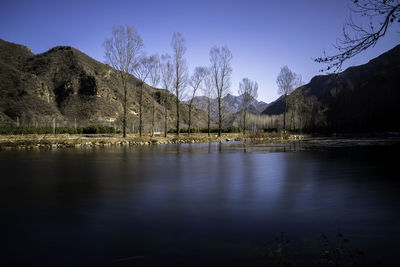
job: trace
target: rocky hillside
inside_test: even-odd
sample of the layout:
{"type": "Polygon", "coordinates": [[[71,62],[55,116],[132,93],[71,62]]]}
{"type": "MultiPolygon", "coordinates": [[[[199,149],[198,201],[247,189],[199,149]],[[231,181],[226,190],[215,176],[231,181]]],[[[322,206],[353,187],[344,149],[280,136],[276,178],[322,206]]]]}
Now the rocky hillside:
{"type": "MultiPolygon", "coordinates": [[[[296,89],[295,92],[300,93],[306,97],[311,97],[317,100],[324,118],[319,127],[334,131],[355,132],[385,131],[392,130],[400,130],[400,120],[398,114],[400,114],[400,44],[385,53],[363,65],[351,67],[340,73],[336,74],[322,75],[316,76],[307,84],[296,89]]],[[[269,105],[262,113],[269,115],[283,114],[283,96],[269,105]]]]}
{"type": "MultiPolygon", "coordinates": [[[[120,127],[122,118],[122,110],[123,90],[117,72],[109,66],[93,59],[76,49],[63,46],[53,48],[44,53],[35,55],[27,47],[0,40],[0,124],[14,124],[18,122],[23,125],[49,125],[55,117],[58,125],[73,125],[76,120],[79,125],[99,123],[112,125],[120,127]]],[[[165,91],[145,85],[144,96],[144,123],[145,129],[149,129],[151,122],[151,103],[155,101],[156,126],[162,129],[163,121],[162,116],[164,108],[160,96],[165,91]]],[[[131,128],[133,124],[138,125],[138,106],[139,81],[132,75],[129,80],[128,107],[128,124],[131,128]]],[[[206,125],[206,117],[204,111],[196,109],[193,113],[195,122],[201,126],[206,125]]],[[[170,94],[166,106],[170,114],[175,114],[174,101],[174,96],[170,94]]],[[[187,120],[187,106],[184,102],[181,106],[183,128],[187,120]]],[[[174,127],[174,116],[169,116],[169,126],[174,127]]]]}

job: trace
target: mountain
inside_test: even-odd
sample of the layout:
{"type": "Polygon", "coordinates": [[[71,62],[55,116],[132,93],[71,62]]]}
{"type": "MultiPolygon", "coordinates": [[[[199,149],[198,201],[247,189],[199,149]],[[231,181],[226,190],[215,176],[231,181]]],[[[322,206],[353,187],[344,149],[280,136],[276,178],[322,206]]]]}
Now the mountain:
{"type": "MultiPolygon", "coordinates": [[[[238,96],[230,95],[232,94],[227,94],[222,100],[231,110],[234,113],[240,112],[242,110],[243,100],[243,95],[238,96]]],[[[259,114],[265,109],[268,104],[262,101],[258,101],[254,98],[250,101],[249,110],[250,112],[254,114],[259,114]]]]}
{"type": "MultiPolygon", "coordinates": [[[[334,131],[355,132],[400,130],[400,120],[398,114],[400,114],[400,44],[372,60],[363,65],[351,67],[340,73],[336,74],[322,75],[316,76],[307,84],[298,88],[292,93],[293,95],[300,94],[309,99],[313,99],[324,119],[320,123],[318,127],[334,131]]],[[[262,113],[268,115],[283,114],[283,97],[281,97],[270,104],[262,113]]]]}
{"type": "MultiPolygon", "coordinates": [[[[53,118],[57,120],[57,125],[72,125],[77,121],[78,125],[92,124],[97,123],[121,126],[123,110],[123,91],[118,72],[108,65],[98,62],[76,49],[66,46],[55,47],[44,53],[35,55],[27,47],[5,41],[0,39],[0,124],[15,124],[17,120],[23,125],[51,125],[53,118]]],[[[151,124],[151,103],[156,100],[155,109],[156,126],[163,127],[163,106],[160,100],[161,93],[166,91],[145,85],[144,96],[144,127],[148,129],[151,124]]],[[[138,110],[139,80],[131,75],[128,81],[128,125],[138,125],[138,110]]],[[[204,112],[196,109],[193,113],[194,119],[200,126],[206,125],[206,116],[204,112]]],[[[182,102],[181,107],[181,116],[184,127],[188,119],[188,106],[182,102]]],[[[166,104],[169,114],[174,114],[174,96],[170,93],[166,104]]],[[[169,121],[170,127],[174,126],[174,116],[170,116],[169,121]]]]}
{"type": "MultiPolygon", "coordinates": [[[[229,117],[228,121],[233,121],[241,110],[242,110],[243,98],[242,96],[236,96],[229,94],[222,98],[222,106],[224,113],[228,117],[229,117]]],[[[268,104],[262,101],[258,101],[254,98],[249,105],[249,112],[253,114],[259,115],[268,105],[268,104]]],[[[195,96],[193,100],[193,104],[196,108],[201,109],[207,112],[207,106],[208,98],[205,96],[195,96]]],[[[218,118],[217,98],[213,98],[211,101],[212,108],[211,115],[214,118],[218,118]]],[[[189,101],[185,102],[188,103],[189,101]]]]}

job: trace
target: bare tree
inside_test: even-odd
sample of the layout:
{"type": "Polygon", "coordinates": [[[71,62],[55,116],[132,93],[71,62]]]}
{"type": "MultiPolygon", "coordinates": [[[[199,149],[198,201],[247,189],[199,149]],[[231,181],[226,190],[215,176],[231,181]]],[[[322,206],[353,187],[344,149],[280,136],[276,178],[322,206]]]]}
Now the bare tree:
{"type": "Polygon", "coordinates": [[[188,127],[188,135],[190,135],[191,125],[192,122],[191,115],[193,104],[194,99],[197,91],[201,85],[208,72],[207,68],[203,67],[196,67],[192,76],[190,77],[189,84],[192,89],[191,92],[191,97],[189,101],[188,107],[189,111],[188,116],[189,114],[188,127]]]}
{"type": "Polygon", "coordinates": [[[143,43],[142,39],[139,35],[134,26],[124,26],[114,26],[112,30],[112,37],[105,39],[103,46],[105,49],[105,56],[106,62],[119,72],[119,74],[122,84],[124,93],[123,104],[123,137],[126,138],[127,112],[127,103],[128,81],[129,76],[138,66],[142,48],[143,48],[143,43]]]}
{"type": "MultiPolygon", "coordinates": [[[[160,72],[160,58],[158,54],[153,54],[155,55],[150,56],[149,61],[150,59],[150,85],[155,89],[156,89],[160,82],[160,77],[161,79],[160,72]]],[[[155,135],[154,134],[155,119],[155,115],[156,91],[153,91],[152,104],[151,103],[152,109],[152,123],[151,136],[155,135]]]]}
{"type": "Polygon", "coordinates": [[[219,129],[218,132],[218,136],[221,136],[222,128],[222,119],[223,115],[222,106],[222,98],[228,93],[230,85],[230,79],[232,71],[231,62],[233,57],[231,51],[225,46],[221,47],[215,46],[210,49],[209,55],[211,64],[210,70],[215,87],[218,105],[218,125],[219,129]]]}
{"type": "Polygon", "coordinates": [[[287,101],[287,97],[295,88],[299,80],[298,76],[293,72],[286,66],[285,66],[283,67],[282,67],[280,72],[277,78],[278,91],[278,95],[279,94],[284,96],[283,102],[284,104],[283,121],[283,129],[286,130],[286,121],[287,101]]]}
{"type": "Polygon", "coordinates": [[[246,117],[248,110],[249,106],[258,96],[258,83],[247,78],[243,78],[241,82],[239,84],[239,88],[238,92],[242,97],[242,102],[243,122],[243,135],[245,135],[246,127],[246,117]]]}
{"type": "Polygon", "coordinates": [[[179,135],[180,128],[179,121],[179,106],[181,101],[184,96],[185,88],[186,90],[187,74],[187,68],[186,63],[184,57],[185,51],[186,53],[185,41],[181,33],[178,32],[173,34],[171,45],[173,50],[174,79],[175,98],[176,108],[176,134],[179,135]]]}
{"type": "Polygon", "coordinates": [[[173,73],[174,71],[173,66],[170,55],[166,54],[161,57],[162,62],[161,67],[161,79],[162,85],[164,89],[163,95],[164,115],[164,136],[167,137],[167,131],[168,133],[167,125],[168,111],[167,107],[168,101],[169,92],[172,88],[172,86],[174,78],[173,73]]]}
{"type": "Polygon", "coordinates": [[[373,47],[387,32],[389,27],[394,23],[400,23],[400,0],[352,0],[353,4],[351,8],[351,15],[343,27],[343,34],[342,38],[339,38],[334,46],[338,51],[338,53],[334,55],[328,55],[324,52],[323,56],[313,59],[319,63],[324,63],[328,65],[325,69],[320,70],[322,71],[327,70],[340,71],[343,63],[347,60],[357,55],[370,47],[373,47]],[[353,13],[360,19],[365,18],[369,20],[369,22],[366,27],[360,23],[355,23],[352,17],[353,13]]]}
{"type": "Polygon", "coordinates": [[[203,93],[206,98],[207,121],[208,135],[209,136],[210,136],[210,132],[211,116],[212,107],[211,100],[212,102],[213,93],[215,92],[213,84],[214,84],[213,81],[210,70],[208,68],[207,71],[205,78],[204,76],[204,85],[202,88],[203,93]]]}
{"type": "Polygon", "coordinates": [[[143,128],[143,92],[145,83],[147,79],[150,75],[151,67],[151,61],[150,57],[142,56],[139,61],[139,63],[134,71],[135,76],[139,79],[139,130],[139,134],[140,138],[142,136],[143,128]]]}

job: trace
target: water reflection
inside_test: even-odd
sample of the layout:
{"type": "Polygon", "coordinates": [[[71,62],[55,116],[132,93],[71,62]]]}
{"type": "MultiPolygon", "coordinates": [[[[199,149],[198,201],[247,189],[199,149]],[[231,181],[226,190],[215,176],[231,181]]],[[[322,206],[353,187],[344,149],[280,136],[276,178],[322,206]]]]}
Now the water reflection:
{"type": "Polygon", "coordinates": [[[3,221],[7,246],[4,259],[6,263],[40,263],[59,262],[67,264],[114,264],[116,259],[140,256],[143,266],[184,265],[219,266],[224,264],[254,266],[264,266],[265,262],[253,250],[282,231],[288,232],[291,239],[298,240],[298,251],[308,247],[320,233],[333,234],[340,226],[354,241],[386,259],[391,259],[398,251],[397,246],[389,246],[400,238],[398,207],[400,202],[399,181],[389,170],[395,170],[397,163],[375,149],[348,151],[270,153],[287,149],[284,145],[215,144],[192,144],[98,150],[25,153],[0,153],[0,167],[4,174],[0,194],[3,216],[9,220],[3,221]],[[389,245],[382,249],[382,242],[389,245]]]}

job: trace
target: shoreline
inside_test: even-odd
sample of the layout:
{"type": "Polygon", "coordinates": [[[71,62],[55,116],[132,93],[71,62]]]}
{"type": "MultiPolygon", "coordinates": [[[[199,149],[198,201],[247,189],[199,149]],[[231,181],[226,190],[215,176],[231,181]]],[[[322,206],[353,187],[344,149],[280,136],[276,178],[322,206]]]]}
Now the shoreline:
{"type": "Polygon", "coordinates": [[[211,135],[194,133],[189,135],[183,133],[178,136],[170,133],[167,137],[161,136],[144,136],[140,137],[136,135],[128,135],[124,139],[121,134],[98,134],[94,135],[86,134],[77,135],[63,134],[56,135],[50,134],[39,135],[35,134],[25,135],[14,135],[0,136],[0,150],[26,150],[45,149],[80,148],[103,147],[128,146],[160,145],[171,144],[209,143],[220,142],[225,143],[235,141],[272,142],[284,142],[297,141],[305,139],[306,135],[292,135],[285,133],[248,134],[245,139],[241,133],[228,133],[222,134],[220,138],[214,134],[211,135]]]}
{"type": "Polygon", "coordinates": [[[19,151],[42,150],[81,149],[149,146],[156,145],[179,144],[212,143],[228,143],[237,142],[246,143],[256,146],[261,144],[272,145],[288,145],[300,142],[304,147],[309,149],[328,148],[353,147],[379,145],[400,145],[400,137],[396,136],[381,136],[369,137],[363,136],[341,137],[330,136],[322,137],[318,137],[307,135],[297,135],[285,133],[250,133],[244,138],[241,133],[226,133],[219,137],[215,134],[211,135],[194,133],[190,135],[182,134],[178,136],[171,134],[166,137],[156,136],[147,136],[127,135],[126,139],[119,134],[114,134],[72,135],[68,134],[60,135],[20,135],[0,136],[0,151],[6,151],[15,150],[19,151]]]}

